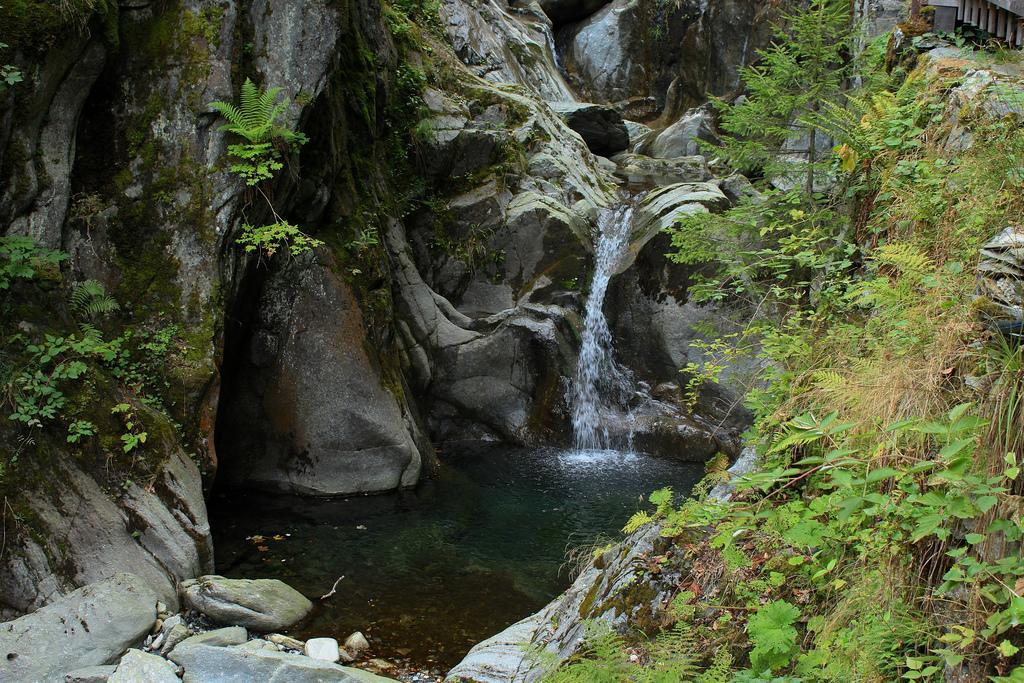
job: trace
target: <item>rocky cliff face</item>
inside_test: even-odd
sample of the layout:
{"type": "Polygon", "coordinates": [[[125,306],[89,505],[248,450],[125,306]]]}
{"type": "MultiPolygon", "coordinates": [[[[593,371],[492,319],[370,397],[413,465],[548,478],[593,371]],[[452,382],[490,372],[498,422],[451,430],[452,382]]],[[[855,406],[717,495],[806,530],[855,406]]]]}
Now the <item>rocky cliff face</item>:
{"type": "MultiPolygon", "coordinates": [[[[146,411],[155,439],[112,471],[104,466],[118,446],[100,440],[84,448],[49,439],[42,480],[11,466],[5,485],[23,490],[0,567],[0,588],[11,611],[25,611],[118,567],[145,577],[171,602],[175,581],[209,570],[212,554],[202,495],[211,482],[321,494],[364,493],[412,485],[435,464],[431,441],[486,438],[521,443],[556,443],[568,437],[565,387],[573,375],[597,218],[620,199],[619,177],[648,188],[669,185],[646,198],[629,263],[613,285],[614,327],[627,364],[649,384],[676,383],[693,320],[728,324],[728,312],[699,310],[686,302],[686,281],[666,269],[656,230],[681,210],[719,210],[736,198],[721,181],[710,180],[704,160],[666,152],[664,163],[633,153],[614,162],[594,154],[567,114],[577,95],[666,127],[709,92],[726,93],[766,30],[767,15],[731,0],[656,9],[645,2],[510,4],[497,0],[443,0],[436,20],[364,0],[232,1],[178,0],[165,3],[124,3],[105,14],[31,25],[11,9],[0,10],[27,82],[2,94],[0,216],[6,234],[30,234],[39,244],[71,254],[51,288],[58,293],[87,278],[101,282],[122,303],[118,323],[148,333],[173,327],[178,352],[168,354],[158,373],[165,401],[146,411]],[[241,224],[264,219],[258,198],[225,168],[226,138],[208,102],[233,99],[244,77],[285,89],[292,100],[283,121],[311,138],[270,188],[277,211],[326,243],[313,257],[260,259],[234,244],[241,224]],[[666,31],[680,47],[662,51],[656,31],[666,31]]],[[[723,423],[718,414],[728,398],[711,397],[693,417],[665,392],[648,434],[652,447],[698,459],[736,448],[738,423],[723,423]]],[[[52,296],[13,320],[36,336],[71,323],[52,296]]],[[[132,389],[107,369],[98,371],[109,392],[93,402],[100,413],[114,395],[138,404],[132,389]]],[[[2,443],[15,444],[25,436],[4,421],[2,443]]]]}

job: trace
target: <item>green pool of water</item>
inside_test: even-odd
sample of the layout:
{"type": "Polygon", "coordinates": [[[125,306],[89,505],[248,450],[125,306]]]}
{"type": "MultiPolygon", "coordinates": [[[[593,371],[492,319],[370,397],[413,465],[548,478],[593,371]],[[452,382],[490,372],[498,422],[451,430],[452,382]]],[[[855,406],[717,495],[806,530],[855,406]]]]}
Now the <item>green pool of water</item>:
{"type": "Polygon", "coordinates": [[[412,666],[440,670],[456,664],[472,645],[537,610],[567,587],[573,578],[567,556],[571,549],[620,538],[619,529],[653,489],[668,485],[684,496],[702,475],[703,466],[632,454],[610,453],[575,454],[549,449],[526,449],[475,443],[442,454],[443,465],[439,474],[413,490],[384,495],[343,499],[317,499],[239,492],[218,492],[211,507],[218,572],[227,576],[282,579],[309,597],[316,605],[312,616],[292,632],[299,637],[330,636],[343,640],[350,632],[361,629],[373,645],[373,655],[412,666]],[[334,595],[321,601],[341,575],[334,595]]]}

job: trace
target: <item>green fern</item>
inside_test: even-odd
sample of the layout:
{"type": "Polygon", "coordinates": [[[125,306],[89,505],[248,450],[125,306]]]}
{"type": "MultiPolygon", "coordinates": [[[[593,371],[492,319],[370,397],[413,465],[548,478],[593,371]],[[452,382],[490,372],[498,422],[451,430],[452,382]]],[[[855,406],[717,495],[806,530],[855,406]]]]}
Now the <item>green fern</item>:
{"type": "Polygon", "coordinates": [[[934,270],[934,266],[930,258],[914,245],[904,242],[883,245],[874,252],[875,262],[881,266],[887,266],[905,275],[918,278],[931,274],[934,270]]]}
{"type": "Polygon", "coordinates": [[[541,680],[545,683],[619,683],[628,679],[633,667],[629,662],[625,652],[625,643],[622,637],[603,622],[588,621],[584,623],[585,635],[583,644],[579,652],[569,662],[554,670],[547,673],[541,680]]]}
{"type": "Polygon", "coordinates": [[[229,123],[222,125],[220,130],[238,135],[253,144],[266,143],[278,138],[288,143],[304,141],[304,135],[292,131],[279,124],[279,119],[288,108],[289,102],[287,98],[279,101],[278,96],[283,88],[273,87],[265,91],[260,90],[248,77],[242,85],[240,93],[240,102],[238,106],[222,101],[211,102],[209,106],[222,115],[229,123]]]}
{"type": "Polygon", "coordinates": [[[228,146],[228,154],[235,159],[229,170],[241,176],[250,187],[270,178],[284,166],[280,160],[280,152],[275,143],[280,142],[292,147],[304,144],[307,140],[306,135],[291,130],[280,123],[280,119],[289,106],[289,99],[278,99],[282,89],[276,86],[263,92],[248,77],[242,85],[238,105],[220,101],[211,102],[209,106],[229,122],[218,129],[236,135],[246,140],[246,144],[233,144],[228,146]]]}
{"type": "Polygon", "coordinates": [[[697,663],[698,648],[690,626],[687,622],[679,621],[671,628],[661,633],[649,647],[649,663],[637,671],[635,677],[636,683],[675,683],[681,681],[694,681],[700,673],[700,668],[697,663]]]}
{"type": "Polygon", "coordinates": [[[80,319],[91,320],[103,317],[117,311],[120,307],[116,300],[108,295],[103,285],[97,281],[90,279],[75,285],[69,299],[69,305],[74,315],[80,319]]]}

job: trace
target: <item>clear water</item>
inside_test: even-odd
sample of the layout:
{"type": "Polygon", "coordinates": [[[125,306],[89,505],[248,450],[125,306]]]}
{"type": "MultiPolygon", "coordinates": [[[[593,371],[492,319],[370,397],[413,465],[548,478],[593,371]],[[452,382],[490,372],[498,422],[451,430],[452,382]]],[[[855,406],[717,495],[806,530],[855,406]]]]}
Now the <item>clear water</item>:
{"type": "Polygon", "coordinates": [[[572,421],[575,448],[583,450],[599,450],[611,448],[613,444],[607,425],[618,420],[609,419],[611,413],[616,413],[632,392],[632,382],[628,372],[615,362],[612,336],[603,310],[603,306],[609,282],[628,245],[633,213],[632,205],[623,204],[613,209],[604,210],[598,221],[598,237],[595,247],[595,269],[586,306],[582,338],[575,379],[572,388],[572,421]]]}
{"type": "Polygon", "coordinates": [[[365,632],[373,647],[372,655],[420,669],[444,670],[457,663],[472,645],[539,609],[568,586],[572,578],[566,559],[568,550],[622,537],[618,530],[654,489],[668,485],[685,496],[702,474],[702,466],[633,454],[522,449],[490,444],[475,444],[442,454],[444,465],[439,475],[411,491],[378,496],[331,500],[259,495],[259,505],[246,493],[215,494],[211,510],[219,572],[228,576],[281,578],[311,598],[316,606],[312,617],[293,632],[300,637],[331,636],[342,639],[356,629],[365,632]],[[335,595],[319,601],[341,575],[335,595]]]}

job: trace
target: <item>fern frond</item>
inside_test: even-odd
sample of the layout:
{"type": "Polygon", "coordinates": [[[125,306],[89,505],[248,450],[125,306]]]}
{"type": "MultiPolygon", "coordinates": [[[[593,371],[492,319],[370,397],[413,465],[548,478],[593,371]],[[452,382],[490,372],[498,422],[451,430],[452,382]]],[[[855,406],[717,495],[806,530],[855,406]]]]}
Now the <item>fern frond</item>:
{"type": "Polygon", "coordinates": [[[930,274],[934,271],[934,265],[929,257],[914,245],[906,242],[900,242],[881,246],[873,254],[874,260],[881,266],[887,266],[894,269],[902,274],[919,277],[930,274]]]}
{"type": "Polygon", "coordinates": [[[811,378],[817,388],[829,393],[836,393],[841,391],[845,388],[846,384],[845,378],[837,371],[829,369],[815,371],[812,375],[811,378]]]}
{"type": "Polygon", "coordinates": [[[107,315],[119,309],[119,305],[115,299],[108,295],[103,285],[97,281],[90,279],[75,285],[69,299],[69,306],[77,318],[93,319],[107,315]]]}
{"type": "Polygon", "coordinates": [[[693,681],[698,675],[700,670],[697,664],[697,648],[690,624],[684,621],[679,621],[672,628],[660,633],[649,649],[650,663],[638,671],[636,678],[637,683],[674,683],[678,681],[693,681]]]}

